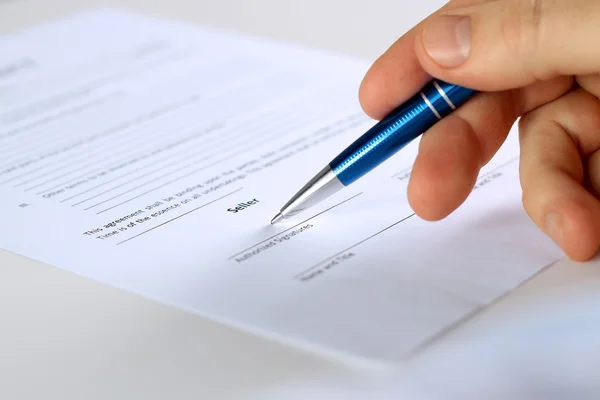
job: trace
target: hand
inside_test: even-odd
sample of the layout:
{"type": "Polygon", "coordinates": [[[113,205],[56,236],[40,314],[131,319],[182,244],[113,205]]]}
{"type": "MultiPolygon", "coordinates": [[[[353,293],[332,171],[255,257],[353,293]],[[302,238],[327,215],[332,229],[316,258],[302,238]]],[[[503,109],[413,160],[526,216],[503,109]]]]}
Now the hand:
{"type": "Polygon", "coordinates": [[[582,261],[594,257],[600,244],[600,0],[453,0],[403,36],[376,61],[366,75],[360,89],[361,104],[367,114],[378,119],[416,92],[433,76],[449,82],[482,91],[453,114],[437,124],[423,135],[408,189],[409,200],[417,215],[427,220],[438,220],[447,216],[463,203],[472,190],[481,167],[489,161],[503,143],[510,129],[519,117],[520,157],[520,175],[525,209],[534,222],[556,242],[571,259],[582,261]]]}

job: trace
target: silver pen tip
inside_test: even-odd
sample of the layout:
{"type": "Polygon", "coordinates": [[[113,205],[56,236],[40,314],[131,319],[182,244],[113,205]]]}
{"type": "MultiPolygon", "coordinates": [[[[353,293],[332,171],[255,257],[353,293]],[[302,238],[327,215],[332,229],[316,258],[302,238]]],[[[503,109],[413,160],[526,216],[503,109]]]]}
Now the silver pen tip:
{"type": "Polygon", "coordinates": [[[280,213],[278,213],[271,221],[271,222],[269,223],[274,224],[278,222],[283,219],[283,215],[280,213]]]}

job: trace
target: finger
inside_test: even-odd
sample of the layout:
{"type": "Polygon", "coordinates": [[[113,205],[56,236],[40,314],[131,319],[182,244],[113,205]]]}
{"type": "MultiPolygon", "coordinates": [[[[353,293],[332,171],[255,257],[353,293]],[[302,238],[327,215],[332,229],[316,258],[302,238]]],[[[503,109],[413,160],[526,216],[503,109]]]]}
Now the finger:
{"type": "Polygon", "coordinates": [[[522,118],[520,123],[521,133],[521,182],[523,189],[523,202],[526,210],[534,222],[556,242],[570,258],[579,261],[587,260],[595,255],[600,244],[600,201],[584,188],[585,174],[582,159],[595,152],[600,148],[600,103],[597,98],[583,90],[578,89],[538,109],[522,118]]]}
{"type": "Polygon", "coordinates": [[[587,174],[586,177],[585,184],[588,189],[596,198],[600,198],[600,151],[596,151],[591,154],[588,157],[585,161],[585,171],[594,171],[594,173],[587,174]]]}
{"type": "Polygon", "coordinates": [[[466,121],[454,113],[429,130],[423,137],[419,145],[419,152],[414,164],[408,186],[408,198],[410,206],[418,216],[425,220],[434,221],[444,218],[464,202],[474,184],[478,172],[483,165],[481,150],[473,127],[466,121]]]}
{"type": "MultiPolygon", "coordinates": [[[[419,25],[410,30],[400,38],[382,55],[375,61],[366,74],[359,88],[359,97],[361,105],[366,114],[375,119],[380,120],[393,109],[418,91],[431,78],[421,66],[415,54],[414,45],[416,36],[419,32],[419,25]]],[[[453,0],[431,15],[438,14],[455,8],[484,3],[491,0],[453,0]]]]}
{"type": "Polygon", "coordinates": [[[598,72],[600,67],[600,53],[596,50],[600,44],[600,2],[596,0],[501,0],[452,10],[428,19],[420,28],[419,34],[415,34],[415,52],[422,66],[429,74],[453,83],[484,91],[497,91],[520,87],[561,75],[580,75],[598,72]]]}
{"type": "Polygon", "coordinates": [[[444,218],[460,206],[471,192],[481,168],[493,157],[506,138],[517,117],[558,97],[571,87],[573,81],[568,78],[560,78],[514,91],[481,93],[451,115],[445,118],[424,134],[419,145],[419,151],[413,167],[408,187],[408,196],[412,209],[422,218],[428,220],[438,220],[444,218]]]}
{"type": "Polygon", "coordinates": [[[577,76],[576,80],[578,85],[585,90],[599,98],[600,98],[600,73],[595,73],[597,74],[577,76]]]}

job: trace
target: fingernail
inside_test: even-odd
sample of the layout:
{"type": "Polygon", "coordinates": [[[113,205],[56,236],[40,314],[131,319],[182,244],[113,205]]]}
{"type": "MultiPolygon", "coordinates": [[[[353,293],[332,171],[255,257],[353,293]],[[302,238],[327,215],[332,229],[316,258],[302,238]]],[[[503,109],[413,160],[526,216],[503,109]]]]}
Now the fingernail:
{"type": "Polygon", "coordinates": [[[555,242],[560,246],[562,245],[563,241],[562,223],[560,215],[554,212],[551,212],[546,215],[545,220],[545,224],[546,230],[551,239],[555,242]]]}
{"type": "Polygon", "coordinates": [[[462,64],[469,56],[471,45],[471,21],[469,17],[455,16],[440,16],[428,24],[424,30],[422,36],[424,47],[429,56],[439,64],[444,67],[456,67],[462,64]]]}

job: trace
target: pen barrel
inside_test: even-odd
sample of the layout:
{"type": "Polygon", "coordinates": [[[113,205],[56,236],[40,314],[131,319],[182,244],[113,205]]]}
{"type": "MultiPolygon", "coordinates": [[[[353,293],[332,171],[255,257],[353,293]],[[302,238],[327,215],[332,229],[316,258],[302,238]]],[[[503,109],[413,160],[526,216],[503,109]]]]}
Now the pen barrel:
{"type": "Polygon", "coordinates": [[[375,125],[336,157],[329,165],[343,185],[347,186],[378,166],[419,136],[424,133],[436,123],[471,98],[476,91],[434,79],[419,92],[394,110],[386,117],[375,125]]]}

